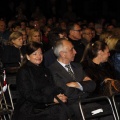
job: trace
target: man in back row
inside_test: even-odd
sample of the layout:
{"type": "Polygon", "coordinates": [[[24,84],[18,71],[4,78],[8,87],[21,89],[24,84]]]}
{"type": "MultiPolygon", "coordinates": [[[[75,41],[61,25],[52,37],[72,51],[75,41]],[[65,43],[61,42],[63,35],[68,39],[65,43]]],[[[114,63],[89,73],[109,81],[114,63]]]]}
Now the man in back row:
{"type": "Polygon", "coordinates": [[[79,120],[81,117],[78,104],[79,99],[86,98],[88,94],[89,93],[95,90],[96,84],[87,76],[86,75],[81,66],[80,63],[77,63],[71,62],[75,60],[74,59],[76,52],[72,43],[66,39],[64,38],[56,42],[55,46],[53,47],[55,55],[57,56],[57,59],[49,68],[52,72],[55,84],[63,89],[68,98],[68,105],[71,109],[72,110],[71,113],[75,113],[73,119],[74,120],[79,120]]]}
{"type": "Polygon", "coordinates": [[[85,49],[85,47],[81,40],[82,31],[80,25],[76,23],[73,22],[73,23],[68,24],[67,28],[68,36],[68,40],[74,45],[74,49],[75,49],[77,53],[76,53],[74,58],[74,62],[78,62],[78,64],[81,60],[85,49]]]}

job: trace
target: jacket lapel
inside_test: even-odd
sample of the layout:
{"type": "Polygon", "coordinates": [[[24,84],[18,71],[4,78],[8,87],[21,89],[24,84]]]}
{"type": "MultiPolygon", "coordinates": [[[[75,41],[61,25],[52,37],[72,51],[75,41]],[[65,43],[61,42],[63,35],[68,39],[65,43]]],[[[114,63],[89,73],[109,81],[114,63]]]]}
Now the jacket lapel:
{"type": "Polygon", "coordinates": [[[69,82],[75,81],[72,79],[72,78],[62,65],[57,61],[56,61],[54,65],[56,72],[58,75],[64,78],[66,83],[69,82]]]}

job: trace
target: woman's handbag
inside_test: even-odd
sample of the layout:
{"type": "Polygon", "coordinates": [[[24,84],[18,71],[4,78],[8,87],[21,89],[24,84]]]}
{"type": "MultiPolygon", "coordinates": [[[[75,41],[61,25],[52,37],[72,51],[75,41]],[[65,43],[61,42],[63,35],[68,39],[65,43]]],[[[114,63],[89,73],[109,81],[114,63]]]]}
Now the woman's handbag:
{"type": "Polygon", "coordinates": [[[100,94],[107,96],[112,96],[114,94],[120,93],[120,81],[118,80],[108,80],[108,81],[103,83],[102,87],[103,87],[102,93],[100,94]]]}

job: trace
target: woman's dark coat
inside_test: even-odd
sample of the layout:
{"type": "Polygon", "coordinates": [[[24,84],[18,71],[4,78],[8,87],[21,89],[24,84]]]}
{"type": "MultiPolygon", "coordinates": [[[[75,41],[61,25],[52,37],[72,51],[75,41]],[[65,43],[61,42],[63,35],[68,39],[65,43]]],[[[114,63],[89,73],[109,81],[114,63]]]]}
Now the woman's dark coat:
{"type": "Polygon", "coordinates": [[[55,87],[52,81],[52,76],[51,78],[50,72],[41,65],[39,66],[35,65],[30,62],[28,62],[28,63],[20,68],[17,74],[16,81],[17,79],[17,86],[20,97],[15,107],[15,111],[13,116],[13,120],[58,120],[66,120],[68,119],[64,117],[64,113],[59,104],[58,105],[54,105],[47,109],[43,112],[39,112],[45,108],[46,104],[50,104],[53,103],[53,100],[56,95],[62,92],[64,92],[60,89],[55,87]]]}

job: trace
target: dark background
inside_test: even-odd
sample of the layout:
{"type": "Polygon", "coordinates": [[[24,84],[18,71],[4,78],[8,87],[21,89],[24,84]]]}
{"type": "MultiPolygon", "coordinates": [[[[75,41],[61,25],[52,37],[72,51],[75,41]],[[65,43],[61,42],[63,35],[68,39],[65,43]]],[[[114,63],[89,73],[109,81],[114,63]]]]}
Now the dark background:
{"type": "Polygon", "coordinates": [[[23,2],[25,7],[24,13],[29,19],[36,6],[39,6],[43,14],[47,17],[55,16],[58,17],[62,17],[67,11],[69,6],[71,7],[74,14],[78,17],[86,18],[91,19],[102,17],[108,18],[113,18],[120,19],[120,5],[118,0],[0,0],[0,17],[6,17],[4,18],[9,19],[11,18],[17,14],[17,10],[15,9],[21,4],[19,3],[23,2]],[[54,8],[54,12],[53,10],[54,8]]]}

